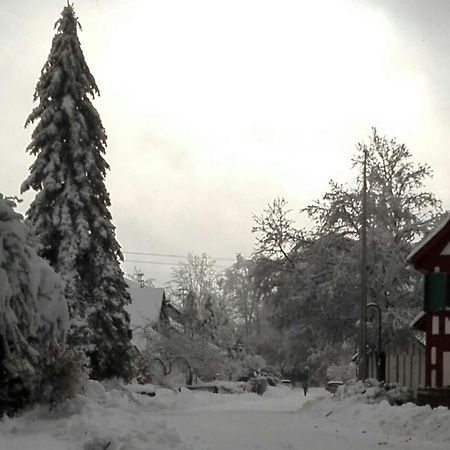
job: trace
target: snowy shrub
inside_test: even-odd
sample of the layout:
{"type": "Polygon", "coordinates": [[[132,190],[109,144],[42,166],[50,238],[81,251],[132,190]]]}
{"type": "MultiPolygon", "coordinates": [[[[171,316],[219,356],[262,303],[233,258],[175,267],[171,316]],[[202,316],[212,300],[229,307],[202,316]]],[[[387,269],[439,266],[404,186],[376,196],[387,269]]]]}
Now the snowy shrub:
{"type": "Polygon", "coordinates": [[[111,445],[112,444],[112,440],[105,438],[94,437],[88,441],[83,444],[83,450],[104,450],[108,449],[111,445]]]}
{"type": "Polygon", "coordinates": [[[89,369],[89,362],[85,354],[79,350],[63,346],[52,345],[46,348],[46,351],[41,354],[39,369],[41,376],[39,387],[39,400],[54,405],[60,403],[64,400],[79,394],[88,381],[89,369]]]}
{"type": "Polygon", "coordinates": [[[135,374],[135,378],[138,384],[142,384],[153,383],[155,379],[160,378],[165,376],[166,369],[164,364],[161,360],[153,358],[145,352],[138,352],[135,356],[133,363],[134,370],[135,374]]]}
{"type": "Polygon", "coordinates": [[[233,358],[228,358],[227,362],[228,363],[224,365],[220,374],[221,379],[231,381],[237,381],[247,373],[244,368],[241,360],[233,358]]]}
{"type": "Polygon", "coordinates": [[[411,389],[395,383],[380,382],[374,379],[369,379],[364,382],[354,380],[338,388],[334,398],[340,400],[348,398],[352,398],[364,403],[374,404],[386,400],[392,405],[399,405],[413,401],[413,393],[411,389]]]}
{"type": "Polygon", "coordinates": [[[241,394],[245,392],[248,392],[250,387],[248,383],[240,382],[218,382],[217,384],[219,389],[219,393],[224,394],[241,394]]]}
{"type": "Polygon", "coordinates": [[[282,377],[280,373],[276,372],[273,368],[269,367],[265,367],[263,368],[258,370],[257,372],[260,377],[264,377],[267,381],[270,386],[275,386],[280,383],[282,377]]]}
{"type": "Polygon", "coordinates": [[[224,379],[233,380],[233,381],[246,380],[252,376],[252,374],[265,367],[266,363],[263,357],[259,355],[255,355],[243,353],[233,358],[228,358],[224,366],[221,374],[224,379]]]}
{"type": "Polygon", "coordinates": [[[252,378],[248,381],[249,389],[247,389],[251,392],[255,392],[259,395],[263,395],[266,391],[268,387],[268,383],[266,379],[265,378],[261,378],[257,377],[259,378],[252,378]]]}
{"type": "Polygon", "coordinates": [[[3,197],[0,193],[0,413],[16,411],[39,398],[39,386],[42,375],[38,364],[46,346],[64,344],[68,325],[68,315],[67,304],[62,292],[61,280],[51,267],[41,258],[37,256],[28,230],[22,220],[22,216],[14,211],[15,204],[11,199],[3,197]]]}
{"type": "Polygon", "coordinates": [[[192,336],[188,334],[183,334],[173,330],[168,330],[164,333],[158,333],[147,340],[146,344],[146,348],[142,355],[151,355],[152,358],[160,358],[164,363],[167,368],[167,374],[170,369],[171,363],[180,357],[184,359],[188,362],[192,374],[205,381],[214,380],[217,374],[221,373],[228,360],[221,349],[200,336],[192,336]]]}

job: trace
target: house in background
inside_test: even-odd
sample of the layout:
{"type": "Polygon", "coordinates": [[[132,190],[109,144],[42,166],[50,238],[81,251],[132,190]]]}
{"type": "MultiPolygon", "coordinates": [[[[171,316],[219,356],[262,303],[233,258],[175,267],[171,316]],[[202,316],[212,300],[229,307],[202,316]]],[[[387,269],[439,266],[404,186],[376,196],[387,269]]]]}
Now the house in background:
{"type": "Polygon", "coordinates": [[[128,289],[132,302],[125,307],[130,317],[130,322],[133,333],[133,344],[142,352],[143,358],[140,362],[140,373],[138,377],[138,383],[151,383],[171,388],[192,383],[192,375],[189,363],[182,355],[168,361],[164,361],[156,355],[149,356],[145,351],[148,343],[159,336],[160,332],[172,330],[183,332],[184,328],[181,312],[168,301],[163,288],[143,287],[138,283],[127,279],[128,289]]]}
{"type": "Polygon", "coordinates": [[[145,326],[149,324],[155,325],[164,323],[167,315],[166,310],[167,302],[164,288],[140,287],[139,283],[127,279],[128,289],[131,299],[131,303],[125,307],[130,316],[130,320],[132,328],[136,328],[145,326]]]}
{"type": "Polygon", "coordinates": [[[128,289],[131,299],[131,303],[126,305],[125,309],[129,314],[131,327],[133,331],[135,344],[139,346],[138,337],[139,333],[134,332],[145,329],[144,328],[149,326],[155,330],[159,330],[170,327],[179,330],[182,326],[182,315],[179,310],[167,300],[164,288],[142,287],[137,282],[127,279],[128,289]]]}

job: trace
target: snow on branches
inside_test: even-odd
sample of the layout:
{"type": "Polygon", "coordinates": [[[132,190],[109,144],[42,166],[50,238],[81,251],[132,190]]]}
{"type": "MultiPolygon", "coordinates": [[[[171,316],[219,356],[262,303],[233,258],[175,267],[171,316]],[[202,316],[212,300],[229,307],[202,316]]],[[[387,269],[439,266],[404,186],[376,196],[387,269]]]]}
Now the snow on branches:
{"type": "Polygon", "coordinates": [[[56,31],[48,58],[42,70],[33,99],[38,103],[26,121],[26,125],[36,123],[27,151],[36,157],[21,188],[22,193],[32,188],[37,194],[26,214],[39,240],[39,255],[44,257],[64,280],[65,295],[69,300],[71,324],[68,340],[70,344],[85,351],[91,358],[92,376],[98,379],[109,377],[129,377],[131,368],[129,358],[131,334],[128,315],[123,308],[130,301],[120,264],[123,257],[117,241],[109,207],[111,203],[104,179],[109,166],[105,160],[106,134],[99,115],[90,99],[100,92],[86,63],[77,34],[79,24],[72,6],[67,4],[55,25],[56,31]]]}
{"type": "Polygon", "coordinates": [[[33,246],[29,231],[23,222],[21,215],[14,211],[15,202],[0,195],[0,369],[0,411],[2,401],[9,400],[13,390],[17,391],[17,385],[30,383],[39,376],[36,369],[42,348],[52,345],[56,347],[64,344],[69,322],[67,303],[63,295],[63,282],[47,262],[38,256],[33,246]]]}

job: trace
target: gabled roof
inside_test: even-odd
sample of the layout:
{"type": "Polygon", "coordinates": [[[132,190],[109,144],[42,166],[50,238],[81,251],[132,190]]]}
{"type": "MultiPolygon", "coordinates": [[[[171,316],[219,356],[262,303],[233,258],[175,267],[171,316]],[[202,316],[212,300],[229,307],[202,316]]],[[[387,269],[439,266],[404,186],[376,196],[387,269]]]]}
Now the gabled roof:
{"type": "Polygon", "coordinates": [[[444,250],[447,245],[450,241],[450,214],[448,214],[443,221],[439,223],[437,227],[416,246],[408,256],[407,260],[417,266],[417,263],[430,253],[444,250]]]}
{"type": "Polygon", "coordinates": [[[413,328],[418,329],[424,331],[426,316],[426,312],[422,311],[421,312],[416,315],[416,316],[412,321],[410,325],[410,328],[413,328]]]}
{"type": "Polygon", "coordinates": [[[163,288],[141,288],[138,283],[130,280],[125,280],[129,286],[128,291],[131,297],[131,303],[125,307],[130,316],[131,327],[134,328],[143,326],[149,323],[155,323],[159,321],[160,313],[165,293],[163,288]]]}

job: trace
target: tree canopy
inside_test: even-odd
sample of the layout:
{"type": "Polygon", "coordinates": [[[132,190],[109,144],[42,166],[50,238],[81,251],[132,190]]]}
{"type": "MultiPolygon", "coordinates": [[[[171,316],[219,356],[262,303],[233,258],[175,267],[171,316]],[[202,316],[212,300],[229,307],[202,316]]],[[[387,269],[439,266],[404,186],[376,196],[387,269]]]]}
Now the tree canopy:
{"type": "Polygon", "coordinates": [[[340,364],[339,358],[350,353],[355,346],[360,298],[359,276],[361,247],[360,241],[362,170],[363,156],[367,153],[368,241],[368,262],[369,300],[378,303],[383,311],[385,342],[399,338],[407,331],[410,320],[418,312],[421,300],[421,279],[407,263],[406,259],[414,244],[430,230],[440,218],[442,213],[440,201],[426,189],[426,181],[432,174],[429,166],[414,162],[411,153],[405,145],[381,135],[374,128],[367,143],[358,143],[352,163],[355,170],[355,182],[349,186],[330,180],[329,190],[321,198],[303,209],[313,223],[312,229],[297,229],[285,199],[277,199],[264,210],[262,216],[256,216],[253,231],[257,234],[253,273],[254,281],[260,290],[263,300],[262,309],[270,324],[282,333],[278,347],[278,361],[288,365],[309,363],[323,374],[326,367],[320,367],[321,355],[340,364]]]}

